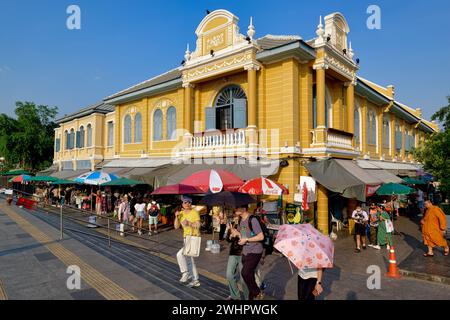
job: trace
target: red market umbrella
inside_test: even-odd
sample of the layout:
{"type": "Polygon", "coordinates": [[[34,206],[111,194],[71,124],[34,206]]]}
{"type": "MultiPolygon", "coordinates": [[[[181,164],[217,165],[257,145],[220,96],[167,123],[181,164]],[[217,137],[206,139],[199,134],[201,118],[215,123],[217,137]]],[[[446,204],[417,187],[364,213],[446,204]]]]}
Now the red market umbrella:
{"type": "Polygon", "coordinates": [[[175,184],[173,185],[169,185],[158,188],[152,192],[152,195],[174,194],[176,195],[185,194],[200,194],[205,193],[199,188],[194,186],[183,184],[175,184]]]}
{"type": "Polygon", "coordinates": [[[263,177],[259,177],[248,181],[243,185],[239,188],[239,192],[254,195],[276,195],[278,196],[284,194],[289,194],[289,191],[285,187],[280,184],[269,179],[263,177]]]}
{"type": "Polygon", "coordinates": [[[307,187],[306,182],[304,182],[302,190],[302,210],[305,211],[309,210],[308,201],[308,191],[307,187]]]}
{"type": "Polygon", "coordinates": [[[209,190],[213,193],[217,193],[221,191],[238,191],[239,187],[243,185],[243,180],[239,177],[229,171],[218,169],[219,170],[209,169],[207,170],[203,170],[195,173],[180,182],[182,184],[194,186],[200,189],[206,194],[209,190]]]}
{"type": "Polygon", "coordinates": [[[32,177],[28,175],[24,174],[22,174],[20,175],[10,179],[8,182],[19,183],[26,182],[24,181],[29,181],[32,177]]]}

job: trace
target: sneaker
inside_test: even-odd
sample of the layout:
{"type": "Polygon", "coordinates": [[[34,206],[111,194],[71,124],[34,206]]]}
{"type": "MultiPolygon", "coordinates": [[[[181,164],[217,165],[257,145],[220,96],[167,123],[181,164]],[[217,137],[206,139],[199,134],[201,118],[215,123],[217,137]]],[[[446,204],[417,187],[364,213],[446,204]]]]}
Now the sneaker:
{"type": "Polygon", "coordinates": [[[184,284],[188,282],[190,279],[191,278],[188,272],[187,272],[183,273],[183,274],[179,281],[184,284]]]}
{"type": "Polygon", "coordinates": [[[378,245],[374,245],[373,248],[379,250],[382,248],[378,245]]]}
{"type": "Polygon", "coordinates": [[[138,235],[142,235],[142,234],[141,230],[138,230],[138,235]]]}
{"type": "Polygon", "coordinates": [[[154,234],[158,234],[158,231],[156,230],[155,229],[154,234]]]}
{"type": "Polygon", "coordinates": [[[366,251],[366,246],[365,245],[362,247],[364,251],[365,249],[366,251]]]}
{"type": "Polygon", "coordinates": [[[150,236],[152,236],[152,232],[151,231],[147,234],[150,236]]]}
{"type": "Polygon", "coordinates": [[[356,248],[354,252],[356,253],[360,253],[361,250],[358,248],[356,248]]]}
{"type": "Polygon", "coordinates": [[[368,244],[368,247],[372,247],[373,249],[374,245],[370,244],[368,244]]]}
{"type": "Polygon", "coordinates": [[[191,288],[198,287],[200,286],[200,284],[199,280],[194,280],[192,281],[186,286],[191,288]]]}

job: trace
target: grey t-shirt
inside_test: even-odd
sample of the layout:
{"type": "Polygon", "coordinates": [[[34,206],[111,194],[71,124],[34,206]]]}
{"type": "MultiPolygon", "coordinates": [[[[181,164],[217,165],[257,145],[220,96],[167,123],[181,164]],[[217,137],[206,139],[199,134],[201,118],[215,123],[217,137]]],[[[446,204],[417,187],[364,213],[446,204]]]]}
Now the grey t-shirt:
{"type": "MultiPolygon", "coordinates": [[[[242,238],[249,238],[253,237],[262,232],[262,230],[260,225],[256,218],[252,218],[249,216],[247,220],[241,220],[239,226],[239,230],[241,234],[242,238]],[[251,219],[252,223],[252,228],[253,232],[252,233],[249,227],[249,223],[250,219],[251,219]]],[[[252,254],[259,254],[263,253],[263,246],[261,242],[250,242],[243,246],[242,255],[252,254]]]]}

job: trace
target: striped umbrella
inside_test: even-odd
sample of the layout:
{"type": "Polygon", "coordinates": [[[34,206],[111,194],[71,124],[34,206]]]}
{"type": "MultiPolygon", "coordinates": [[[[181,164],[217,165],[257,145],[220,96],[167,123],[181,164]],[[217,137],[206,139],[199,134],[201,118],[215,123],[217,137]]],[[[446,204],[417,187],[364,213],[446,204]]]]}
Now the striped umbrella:
{"type": "Polygon", "coordinates": [[[260,177],[248,181],[243,185],[239,188],[239,192],[254,195],[277,195],[279,196],[283,194],[288,194],[289,192],[285,187],[278,183],[266,178],[260,177]]]}
{"type": "Polygon", "coordinates": [[[86,173],[85,173],[74,179],[74,181],[85,184],[90,185],[94,185],[98,186],[104,183],[119,179],[116,175],[102,171],[94,171],[86,173]]]}

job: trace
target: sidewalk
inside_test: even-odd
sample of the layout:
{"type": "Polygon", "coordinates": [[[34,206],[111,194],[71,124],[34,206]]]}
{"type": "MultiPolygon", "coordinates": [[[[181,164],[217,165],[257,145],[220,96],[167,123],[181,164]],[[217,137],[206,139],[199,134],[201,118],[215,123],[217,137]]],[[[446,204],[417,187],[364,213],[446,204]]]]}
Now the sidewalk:
{"type": "MultiPolygon", "coordinates": [[[[335,243],[335,267],[325,272],[323,283],[325,289],[321,299],[349,299],[353,300],[360,299],[450,299],[450,286],[442,284],[404,277],[400,279],[391,279],[386,277],[389,255],[387,249],[377,250],[370,248],[363,250],[358,254],[354,253],[355,246],[353,237],[348,235],[341,235],[335,243]],[[370,275],[367,271],[368,266],[379,266],[381,274],[381,290],[368,290],[367,285],[367,280],[370,275]]],[[[297,289],[297,279],[295,267],[292,273],[286,258],[277,253],[266,258],[265,264],[261,268],[262,276],[267,285],[265,292],[268,296],[277,299],[296,299],[297,289]]],[[[112,231],[111,235],[115,238],[153,251],[163,256],[168,260],[176,263],[175,257],[176,253],[182,246],[182,234],[180,230],[171,229],[149,237],[146,232],[142,237],[128,236],[121,238],[117,232],[112,231]]],[[[397,262],[400,264],[414,252],[422,251],[420,231],[417,224],[405,217],[400,217],[395,223],[396,230],[401,233],[393,237],[396,253],[397,262]]],[[[211,239],[212,235],[204,234],[202,240],[202,251],[200,257],[196,261],[201,274],[221,283],[226,284],[225,274],[228,257],[228,244],[223,241],[220,254],[213,254],[204,250],[207,240],[211,239]]],[[[431,262],[418,260],[417,265],[431,262]]],[[[96,229],[105,235],[106,230],[96,229]]],[[[102,219],[102,223],[106,223],[106,219],[102,219]]]]}

